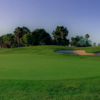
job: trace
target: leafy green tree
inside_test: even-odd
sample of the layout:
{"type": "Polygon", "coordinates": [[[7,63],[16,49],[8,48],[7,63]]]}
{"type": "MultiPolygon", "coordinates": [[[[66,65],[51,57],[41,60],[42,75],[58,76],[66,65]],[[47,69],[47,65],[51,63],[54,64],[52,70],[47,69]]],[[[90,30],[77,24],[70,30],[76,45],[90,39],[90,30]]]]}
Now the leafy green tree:
{"type": "Polygon", "coordinates": [[[4,35],[3,37],[3,41],[4,45],[6,48],[11,45],[11,42],[9,41],[9,37],[6,36],[8,35],[4,35]]]}
{"type": "Polygon", "coordinates": [[[23,26],[21,29],[21,27],[17,27],[14,32],[15,40],[15,42],[16,40],[19,46],[20,44],[20,37],[21,39],[23,35],[29,33],[30,31],[27,27],[23,26]]]}
{"type": "Polygon", "coordinates": [[[84,47],[91,46],[91,41],[86,39],[87,38],[83,38],[83,36],[77,36],[74,38],[73,36],[71,39],[70,45],[73,46],[80,47],[84,47]]]}
{"type": "Polygon", "coordinates": [[[69,45],[69,40],[66,39],[67,34],[68,36],[68,31],[66,27],[62,26],[57,26],[55,30],[54,32],[53,30],[53,34],[52,32],[54,39],[55,40],[57,45],[69,45]]]}
{"type": "Polygon", "coordinates": [[[76,38],[72,37],[71,36],[71,40],[70,45],[72,46],[76,46],[78,41],[80,40],[80,37],[78,36],[74,37],[76,38]]]}
{"type": "Polygon", "coordinates": [[[51,36],[43,29],[37,29],[32,32],[33,37],[34,35],[35,41],[34,45],[40,45],[47,44],[45,45],[51,44],[51,36]]]}
{"type": "Polygon", "coordinates": [[[8,48],[11,47],[11,48],[14,47],[15,42],[14,39],[14,35],[12,34],[5,34],[7,35],[3,35],[3,43],[4,47],[8,48]]]}
{"type": "Polygon", "coordinates": [[[34,35],[31,34],[33,33],[26,33],[28,34],[24,34],[24,36],[20,39],[20,43],[24,45],[34,45],[35,41],[34,35]]]}
{"type": "Polygon", "coordinates": [[[87,38],[84,38],[81,36],[79,41],[77,42],[77,46],[82,47],[86,47],[91,46],[91,41],[86,39],[87,38]]]}
{"type": "Polygon", "coordinates": [[[3,36],[0,36],[0,47],[3,48],[4,46],[3,40],[3,36]]]}

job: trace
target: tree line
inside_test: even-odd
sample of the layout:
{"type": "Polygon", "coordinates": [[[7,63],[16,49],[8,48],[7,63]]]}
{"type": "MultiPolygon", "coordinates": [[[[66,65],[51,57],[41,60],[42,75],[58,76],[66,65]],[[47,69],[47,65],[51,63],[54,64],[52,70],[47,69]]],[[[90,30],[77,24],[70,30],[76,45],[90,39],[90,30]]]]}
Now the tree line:
{"type": "Polygon", "coordinates": [[[81,36],[71,37],[71,40],[70,45],[72,46],[81,47],[85,47],[92,46],[91,42],[92,41],[88,40],[89,36],[90,35],[86,34],[85,37],[81,36]]]}
{"type": "Polygon", "coordinates": [[[87,46],[91,46],[89,39],[88,41],[89,36],[87,33],[85,36],[85,38],[84,38],[81,36],[72,37],[70,42],[68,38],[67,40],[68,32],[68,31],[66,27],[62,26],[57,26],[55,30],[52,32],[53,38],[51,38],[50,34],[43,29],[35,29],[35,30],[31,32],[28,27],[22,26],[24,27],[19,27],[15,28],[14,32],[9,34],[7,34],[0,36],[0,47],[3,48],[11,48],[25,46],[43,45],[59,45],[66,46],[67,44],[67,47],[70,43],[71,46],[80,46],[78,47],[87,46]]]}

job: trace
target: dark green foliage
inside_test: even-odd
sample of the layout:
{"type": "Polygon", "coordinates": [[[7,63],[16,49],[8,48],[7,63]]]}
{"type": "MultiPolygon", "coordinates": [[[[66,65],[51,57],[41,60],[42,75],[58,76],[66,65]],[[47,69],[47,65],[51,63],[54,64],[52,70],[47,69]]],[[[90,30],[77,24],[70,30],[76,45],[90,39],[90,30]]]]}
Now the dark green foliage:
{"type": "Polygon", "coordinates": [[[3,38],[3,36],[0,36],[0,46],[1,48],[4,47],[3,38]]]}
{"type": "Polygon", "coordinates": [[[31,34],[33,33],[26,33],[28,34],[24,34],[22,38],[20,39],[20,43],[27,46],[30,45],[34,45],[35,41],[34,35],[31,34]]]}
{"type": "Polygon", "coordinates": [[[4,35],[3,38],[4,47],[10,47],[11,45],[10,37],[6,35],[4,35]]]}
{"type": "Polygon", "coordinates": [[[52,33],[54,38],[55,44],[60,45],[69,45],[69,40],[66,39],[67,34],[68,36],[68,32],[67,28],[64,28],[64,26],[57,26],[55,30],[56,31],[52,31],[54,32],[52,33]]]}
{"type": "MultiPolygon", "coordinates": [[[[83,38],[83,36],[76,36],[75,38],[73,37],[72,36],[70,44],[71,46],[82,47],[86,47],[91,46],[91,41],[86,38],[83,38]]],[[[86,34],[86,36],[87,36],[87,35],[86,34]]]]}
{"type": "Polygon", "coordinates": [[[14,47],[25,46],[29,46],[32,45],[30,46],[37,45],[51,45],[53,43],[52,40],[51,36],[43,29],[37,29],[32,32],[30,32],[30,31],[27,27],[23,26],[24,27],[18,27],[14,30],[14,34],[7,34],[0,37],[0,47],[3,48],[7,48],[12,47],[10,48],[14,47]]]}
{"type": "Polygon", "coordinates": [[[71,39],[70,45],[72,46],[76,46],[78,41],[79,41],[81,37],[77,36],[74,38],[73,36],[71,39]]]}
{"type": "Polygon", "coordinates": [[[1,47],[7,48],[11,48],[15,46],[16,42],[14,40],[14,35],[12,34],[8,34],[4,35],[0,37],[0,41],[1,47]]]}
{"type": "Polygon", "coordinates": [[[20,38],[22,37],[21,30],[23,30],[19,27],[17,27],[14,32],[15,40],[18,44],[19,46],[20,42],[20,38]]]}
{"type": "Polygon", "coordinates": [[[0,47],[3,48],[9,48],[25,46],[41,45],[54,45],[69,46],[69,44],[72,46],[80,47],[84,47],[91,46],[91,42],[92,41],[88,40],[89,36],[87,33],[85,36],[85,38],[77,36],[75,37],[76,38],[72,37],[70,42],[69,43],[69,39],[65,38],[68,36],[68,31],[66,27],[62,26],[57,26],[55,30],[55,31],[52,32],[54,39],[52,39],[49,33],[48,33],[43,29],[35,29],[32,33],[27,27],[23,26],[24,27],[19,27],[15,28],[14,33],[12,34],[6,34],[2,36],[0,36],[0,47]]]}
{"type": "Polygon", "coordinates": [[[44,44],[48,45],[51,44],[51,38],[49,34],[43,29],[37,29],[32,32],[33,37],[34,35],[35,41],[34,45],[46,45],[44,44]]]}
{"type": "Polygon", "coordinates": [[[20,37],[21,39],[23,35],[29,33],[30,31],[27,27],[23,26],[21,29],[21,27],[17,27],[14,32],[15,37],[15,41],[17,41],[19,47],[20,45],[20,37]]]}

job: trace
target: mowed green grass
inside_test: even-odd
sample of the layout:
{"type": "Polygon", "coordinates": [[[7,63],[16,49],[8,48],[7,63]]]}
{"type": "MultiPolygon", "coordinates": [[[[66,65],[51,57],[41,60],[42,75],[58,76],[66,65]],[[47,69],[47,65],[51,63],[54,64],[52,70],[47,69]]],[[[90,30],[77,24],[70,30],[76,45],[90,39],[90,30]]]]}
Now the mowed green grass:
{"type": "Polygon", "coordinates": [[[51,55],[43,55],[25,54],[7,54],[3,55],[0,55],[0,79],[11,79],[32,80],[49,80],[66,79],[82,78],[89,77],[100,76],[100,61],[95,60],[91,60],[87,58],[89,57],[85,58],[84,56],[72,56],[63,54],[51,55]]]}
{"type": "Polygon", "coordinates": [[[5,49],[1,50],[0,59],[0,79],[18,79],[37,80],[51,80],[64,79],[68,79],[81,78],[99,76],[100,74],[100,63],[99,59],[100,57],[92,56],[84,56],[72,55],[58,54],[54,52],[54,50],[61,49],[77,49],[75,48],[64,47],[56,46],[38,46],[36,47],[27,47],[11,49],[5,49]],[[95,58],[98,58],[98,60],[95,60],[95,58]]]}
{"type": "Polygon", "coordinates": [[[99,87],[100,79],[100,56],[87,56],[71,55],[56,53],[53,51],[58,50],[66,49],[71,50],[78,50],[78,49],[82,50],[86,50],[86,52],[99,52],[100,48],[100,47],[96,47],[78,48],[71,47],[57,46],[35,46],[31,47],[25,47],[10,49],[0,49],[0,100],[99,100],[100,98],[99,94],[100,92],[100,85],[99,87]]]}

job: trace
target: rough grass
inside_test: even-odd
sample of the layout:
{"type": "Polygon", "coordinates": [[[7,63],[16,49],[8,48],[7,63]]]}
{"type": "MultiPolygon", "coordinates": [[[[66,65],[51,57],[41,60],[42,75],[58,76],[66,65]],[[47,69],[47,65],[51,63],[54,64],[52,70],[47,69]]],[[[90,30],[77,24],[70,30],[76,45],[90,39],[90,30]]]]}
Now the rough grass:
{"type": "Polygon", "coordinates": [[[100,95],[100,57],[98,56],[85,56],[71,55],[56,53],[53,51],[57,50],[68,49],[72,50],[76,50],[80,49],[82,50],[86,50],[86,52],[99,52],[100,48],[100,47],[96,47],[78,48],[71,47],[57,46],[36,46],[32,47],[26,47],[10,49],[0,49],[0,100],[99,100],[100,98],[99,93],[100,95]]]}
{"type": "Polygon", "coordinates": [[[77,79],[71,80],[0,80],[0,100],[100,100],[100,77],[96,77],[96,78],[77,79]]]}

